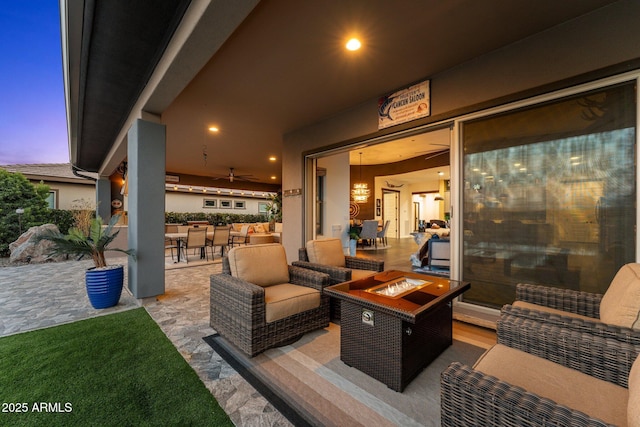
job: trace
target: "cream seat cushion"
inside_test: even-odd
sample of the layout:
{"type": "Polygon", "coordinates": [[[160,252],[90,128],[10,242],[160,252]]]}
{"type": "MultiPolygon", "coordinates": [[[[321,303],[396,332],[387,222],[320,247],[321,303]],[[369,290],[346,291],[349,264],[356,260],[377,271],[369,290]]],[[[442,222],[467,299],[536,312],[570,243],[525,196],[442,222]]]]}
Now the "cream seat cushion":
{"type": "Polygon", "coordinates": [[[634,263],[629,263],[620,268],[603,297],[600,304],[600,320],[605,323],[636,329],[640,329],[640,264],[634,263]]]}
{"type": "Polygon", "coordinates": [[[325,265],[340,267],[345,267],[345,258],[341,241],[340,239],[324,239],[322,240],[311,240],[307,242],[306,246],[309,262],[325,265]]]}
{"type": "Polygon", "coordinates": [[[484,354],[474,365],[474,369],[497,378],[512,385],[520,387],[541,397],[547,398],[567,407],[580,411],[592,417],[600,419],[608,423],[621,426],[627,425],[627,416],[629,400],[629,391],[625,388],[606,381],[600,380],[580,372],[519,350],[514,349],[500,344],[496,344],[484,354]]]}
{"type": "Polygon", "coordinates": [[[269,323],[275,321],[309,310],[318,308],[320,304],[320,292],[311,288],[287,283],[265,287],[266,317],[266,322],[269,323]]]}
{"type": "Polygon", "coordinates": [[[289,271],[284,246],[277,244],[265,244],[261,245],[256,245],[240,246],[232,248],[228,253],[228,259],[232,277],[233,276],[249,282],[263,287],[290,282],[289,271]]]}

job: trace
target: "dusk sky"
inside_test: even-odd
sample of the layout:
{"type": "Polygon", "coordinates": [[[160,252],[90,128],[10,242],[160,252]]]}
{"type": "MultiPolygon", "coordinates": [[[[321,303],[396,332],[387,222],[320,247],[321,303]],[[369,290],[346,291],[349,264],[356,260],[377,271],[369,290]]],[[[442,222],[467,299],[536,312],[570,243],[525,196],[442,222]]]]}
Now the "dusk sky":
{"type": "Polygon", "coordinates": [[[34,163],[69,163],[62,71],[59,8],[57,0],[5,1],[0,9],[0,99],[0,165],[34,163]]]}

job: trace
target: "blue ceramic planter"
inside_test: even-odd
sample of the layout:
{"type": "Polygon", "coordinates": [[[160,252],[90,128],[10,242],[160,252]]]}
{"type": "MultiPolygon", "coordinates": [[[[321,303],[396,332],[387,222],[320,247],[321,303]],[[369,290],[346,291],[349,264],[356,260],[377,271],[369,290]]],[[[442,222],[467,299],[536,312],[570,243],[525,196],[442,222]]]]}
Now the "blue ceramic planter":
{"type": "Polygon", "coordinates": [[[92,268],[87,270],[86,275],[86,290],[91,304],[94,308],[99,309],[115,306],[119,301],[121,295],[123,284],[124,270],[123,266],[110,266],[110,267],[99,269],[92,268]]]}

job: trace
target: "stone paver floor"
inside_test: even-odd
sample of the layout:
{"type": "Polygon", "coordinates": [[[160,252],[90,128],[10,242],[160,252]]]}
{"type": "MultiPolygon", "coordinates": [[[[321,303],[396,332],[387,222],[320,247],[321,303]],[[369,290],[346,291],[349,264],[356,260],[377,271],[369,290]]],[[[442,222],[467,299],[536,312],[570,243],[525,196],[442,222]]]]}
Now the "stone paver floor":
{"type": "MultiPolygon", "coordinates": [[[[290,426],[290,422],[201,339],[215,332],[209,325],[209,275],[222,271],[219,261],[202,266],[165,270],[165,294],[153,301],[144,303],[145,308],[195,371],[237,426],[290,426]]],[[[139,303],[125,288],[118,306],[98,311],[90,306],[84,287],[84,271],[92,265],[91,261],[70,261],[61,263],[24,265],[0,268],[0,337],[71,322],[139,307],[139,303]]],[[[111,264],[126,263],[126,258],[109,260],[111,264]]]]}

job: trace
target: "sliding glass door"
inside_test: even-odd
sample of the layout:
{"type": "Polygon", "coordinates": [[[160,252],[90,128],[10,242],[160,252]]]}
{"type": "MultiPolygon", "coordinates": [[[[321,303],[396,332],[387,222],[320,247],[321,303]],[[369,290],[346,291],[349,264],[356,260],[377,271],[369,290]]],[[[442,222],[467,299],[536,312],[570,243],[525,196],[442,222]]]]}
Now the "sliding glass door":
{"type": "Polygon", "coordinates": [[[473,283],[471,290],[464,294],[464,302],[497,308],[514,300],[516,284],[522,282],[543,284],[592,292],[604,292],[620,265],[635,261],[636,189],[635,151],[636,133],[636,105],[635,82],[604,88],[538,105],[463,122],[461,129],[463,153],[462,211],[463,219],[462,276],[473,283]]]}

